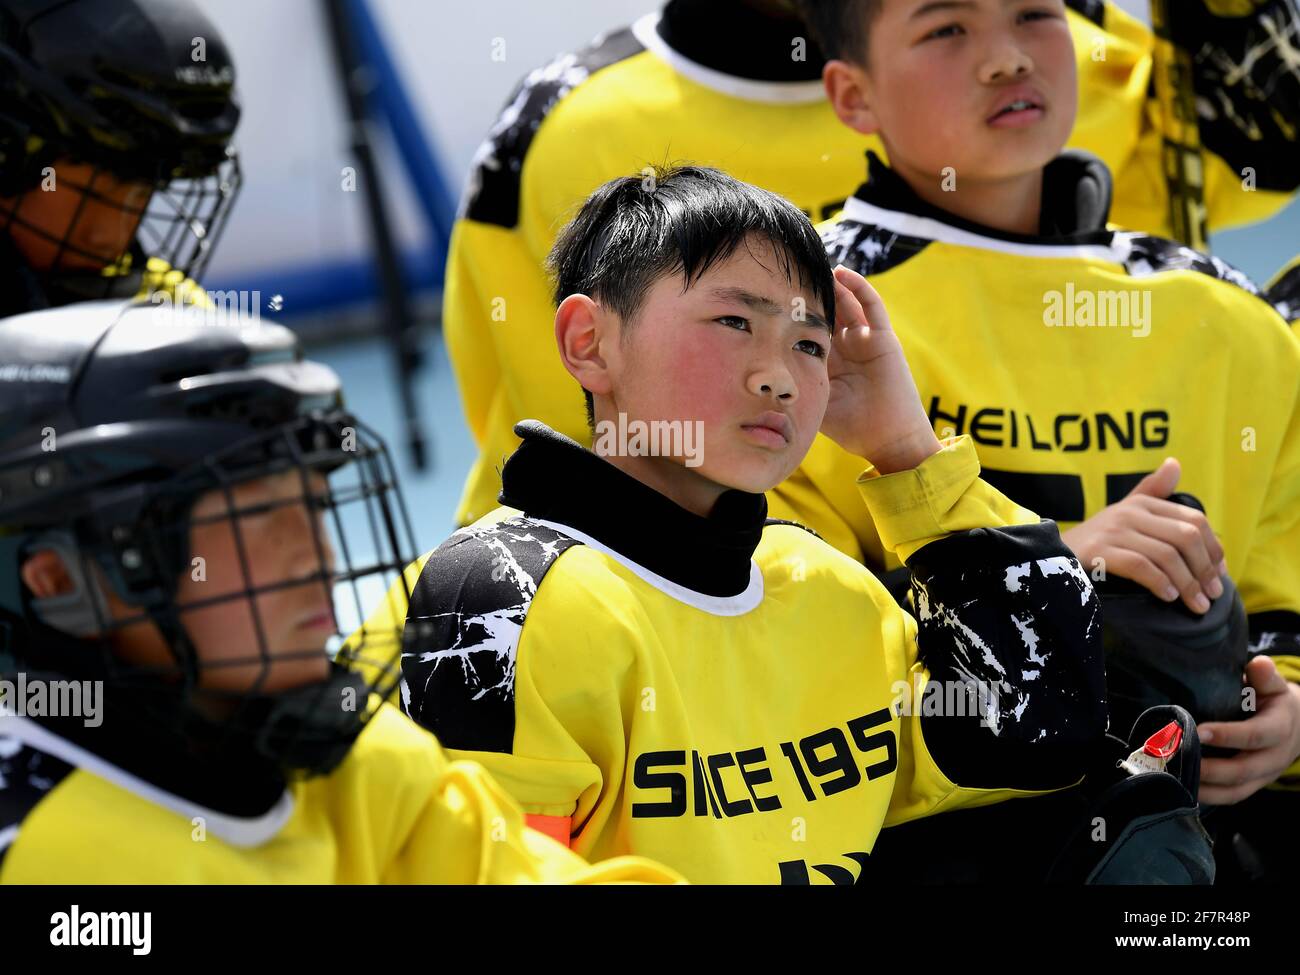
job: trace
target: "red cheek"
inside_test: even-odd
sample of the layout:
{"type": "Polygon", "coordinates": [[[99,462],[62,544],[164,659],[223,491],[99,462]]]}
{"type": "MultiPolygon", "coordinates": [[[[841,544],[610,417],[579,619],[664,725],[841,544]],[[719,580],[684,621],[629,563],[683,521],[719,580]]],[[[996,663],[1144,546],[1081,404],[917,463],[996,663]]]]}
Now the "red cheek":
{"type": "Polygon", "coordinates": [[[732,336],[706,335],[674,349],[663,368],[664,387],[682,407],[681,416],[708,421],[731,412],[731,405],[743,392],[743,366],[740,360],[738,342],[728,340],[732,336]]]}

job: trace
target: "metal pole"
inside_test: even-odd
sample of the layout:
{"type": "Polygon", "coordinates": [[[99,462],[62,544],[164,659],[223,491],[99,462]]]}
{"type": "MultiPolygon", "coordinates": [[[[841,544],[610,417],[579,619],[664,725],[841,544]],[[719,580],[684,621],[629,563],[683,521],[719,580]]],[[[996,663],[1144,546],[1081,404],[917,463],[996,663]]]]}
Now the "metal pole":
{"type": "Polygon", "coordinates": [[[370,122],[366,108],[372,77],[358,56],[353,41],[346,0],[323,0],[328,30],[350,121],[351,146],[365,200],[387,314],[386,331],[393,345],[400,401],[411,459],[416,469],[422,471],[426,468],[426,445],[413,388],[414,375],[421,365],[421,356],[417,347],[413,321],[385,200],[380,187],[370,136],[370,122]]]}

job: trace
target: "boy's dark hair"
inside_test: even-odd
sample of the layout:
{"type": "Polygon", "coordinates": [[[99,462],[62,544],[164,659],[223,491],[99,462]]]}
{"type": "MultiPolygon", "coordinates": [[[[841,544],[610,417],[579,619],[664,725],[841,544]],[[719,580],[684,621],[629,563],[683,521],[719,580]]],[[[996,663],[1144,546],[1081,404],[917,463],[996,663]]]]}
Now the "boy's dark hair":
{"type": "Polygon", "coordinates": [[[794,0],[801,16],[826,58],[850,61],[865,67],[868,59],[869,27],[880,11],[882,0],[794,0]]]}
{"type": "MultiPolygon", "coordinates": [[[[557,306],[571,294],[586,294],[617,313],[625,326],[633,322],[654,282],[668,274],[682,273],[688,287],[716,263],[728,259],[750,234],[768,239],[781,257],[781,270],[792,283],[796,279],[822,303],[827,322],[834,322],[834,281],[824,247],[807,216],[782,197],[711,168],[692,166],[649,167],[640,175],[617,178],[598,188],[584,203],[575,218],[562,230],[546,262],[555,282],[554,299],[557,306]]],[[[594,407],[591,392],[584,390],[589,425],[594,429],[594,407]]]]}

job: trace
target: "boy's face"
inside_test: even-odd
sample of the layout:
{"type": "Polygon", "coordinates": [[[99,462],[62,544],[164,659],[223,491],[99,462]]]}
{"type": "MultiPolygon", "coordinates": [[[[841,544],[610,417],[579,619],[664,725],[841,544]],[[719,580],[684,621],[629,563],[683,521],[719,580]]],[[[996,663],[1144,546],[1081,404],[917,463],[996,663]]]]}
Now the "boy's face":
{"type": "MultiPolygon", "coordinates": [[[[175,600],[181,620],[195,647],[202,668],[200,687],[217,691],[272,693],[324,680],[330,671],[325,643],[336,632],[330,582],[319,578],[320,572],[334,573],[334,554],[319,510],[310,511],[297,470],[238,484],[231,489],[235,511],[265,506],[267,510],[230,517],[231,508],[223,492],[211,491],[199,496],[191,512],[190,559],[202,558],[202,572],[193,569],[182,574],[175,600]],[[238,593],[274,587],[248,598],[238,593]],[[249,574],[241,568],[240,542],[249,574]],[[264,647],[268,658],[262,661],[259,648],[264,647]]],[[[167,666],[173,659],[153,623],[126,624],[113,637],[119,654],[137,664],[167,666]]],[[[133,618],[137,613],[109,595],[110,610],[115,619],[133,618]]],[[[324,496],[328,485],[324,477],[313,472],[307,479],[312,496],[324,496]]]]}
{"type": "MultiPolygon", "coordinates": [[[[804,458],[823,420],[829,392],[827,361],[832,337],[821,305],[809,290],[787,280],[771,242],[751,237],[724,261],[719,261],[684,291],[681,274],[663,277],[653,284],[634,322],[620,327],[617,353],[608,359],[614,416],[598,413],[596,418],[617,421],[617,412],[626,412],[628,420],[698,420],[703,439],[696,465],[674,470],[729,488],[760,494],[784,480],[804,458]]],[[[681,466],[680,458],[666,461],[681,466]]]]}
{"type": "Polygon", "coordinates": [[[882,0],[881,9],[869,27],[868,67],[847,66],[861,89],[862,109],[850,124],[864,132],[880,132],[894,168],[939,180],[950,166],[958,188],[963,180],[1003,180],[1039,170],[1058,154],[1070,136],[1076,112],[1077,86],[1074,46],[1061,0],[882,0]]]}
{"type": "MultiPolygon", "coordinates": [[[[237,691],[249,688],[262,672],[261,663],[228,664],[249,657],[262,644],[274,659],[266,673],[263,690],[274,691],[325,679],[329,668],[324,649],[335,628],[330,581],[307,577],[334,570],[334,555],[320,510],[309,507],[299,472],[291,471],[237,485],[232,490],[235,510],[269,506],[264,512],[238,516],[239,542],[236,537],[225,496],[215,490],[200,497],[192,512],[191,557],[202,556],[207,565],[206,580],[195,580],[192,573],[183,577],[177,600],[183,622],[197,648],[212,687],[237,691]],[[185,605],[241,592],[245,587],[256,589],[285,585],[269,592],[186,611],[185,605]],[[246,556],[248,578],[240,566],[239,541],[246,556]],[[258,621],[265,641],[259,644],[258,621]]],[[[306,479],[312,498],[327,494],[326,478],[313,472],[306,479]]]]}
{"type": "Polygon", "coordinates": [[[31,226],[16,222],[9,227],[10,237],[31,268],[41,272],[64,270],[98,270],[118,260],[131,244],[141,221],[141,213],[152,195],[152,186],[144,183],[121,181],[110,173],[91,164],[62,160],[55,165],[54,184],[48,190],[38,186],[18,198],[5,200],[6,209],[14,209],[16,218],[31,226]],[[88,196],[82,188],[88,185],[97,196],[88,196]],[[60,248],[60,240],[66,241],[67,247],[60,248]]]}

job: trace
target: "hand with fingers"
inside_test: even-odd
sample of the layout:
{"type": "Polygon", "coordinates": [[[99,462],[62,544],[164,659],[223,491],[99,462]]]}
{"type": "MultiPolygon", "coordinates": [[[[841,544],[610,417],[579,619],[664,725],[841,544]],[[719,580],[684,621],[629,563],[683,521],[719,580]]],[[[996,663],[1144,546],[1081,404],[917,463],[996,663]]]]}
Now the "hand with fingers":
{"type": "Polygon", "coordinates": [[[1170,457],[1154,472],[1143,479],[1126,497],[1061,535],[1085,567],[1094,566],[1099,558],[1106,572],[1136,582],[1169,603],[1180,598],[1192,611],[1203,614],[1224,591],[1220,577],[1226,573],[1223,548],[1202,511],[1166,499],[1172,494],[1182,473],[1178,461],[1170,457]]]}
{"type": "Polygon", "coordinates": [[[1201,762],[1199,800],[1205,805],[1226,805],[1239,802],[1271,783],[1300,757],[1300,686],[1284,679],[1271,658],[1261,655],[1250,661],[1246,668],[1246,681],[1255,693],[1256,713],[1250,718],[1233,722],[1206,722],[1197,727],[1201,743],[1237,750],[1237,754],[1229,758],[1204,757],[1201,762]]]}
{"type": "Polygon", "coordinates": [[[882,299],[862,275],[841,265],[835,269],[835,332],[829,359],[830,397],[821,430],[843,448],[871,462],[884,475],[915,467],[941,448],[924,408],[882,299]]]}

